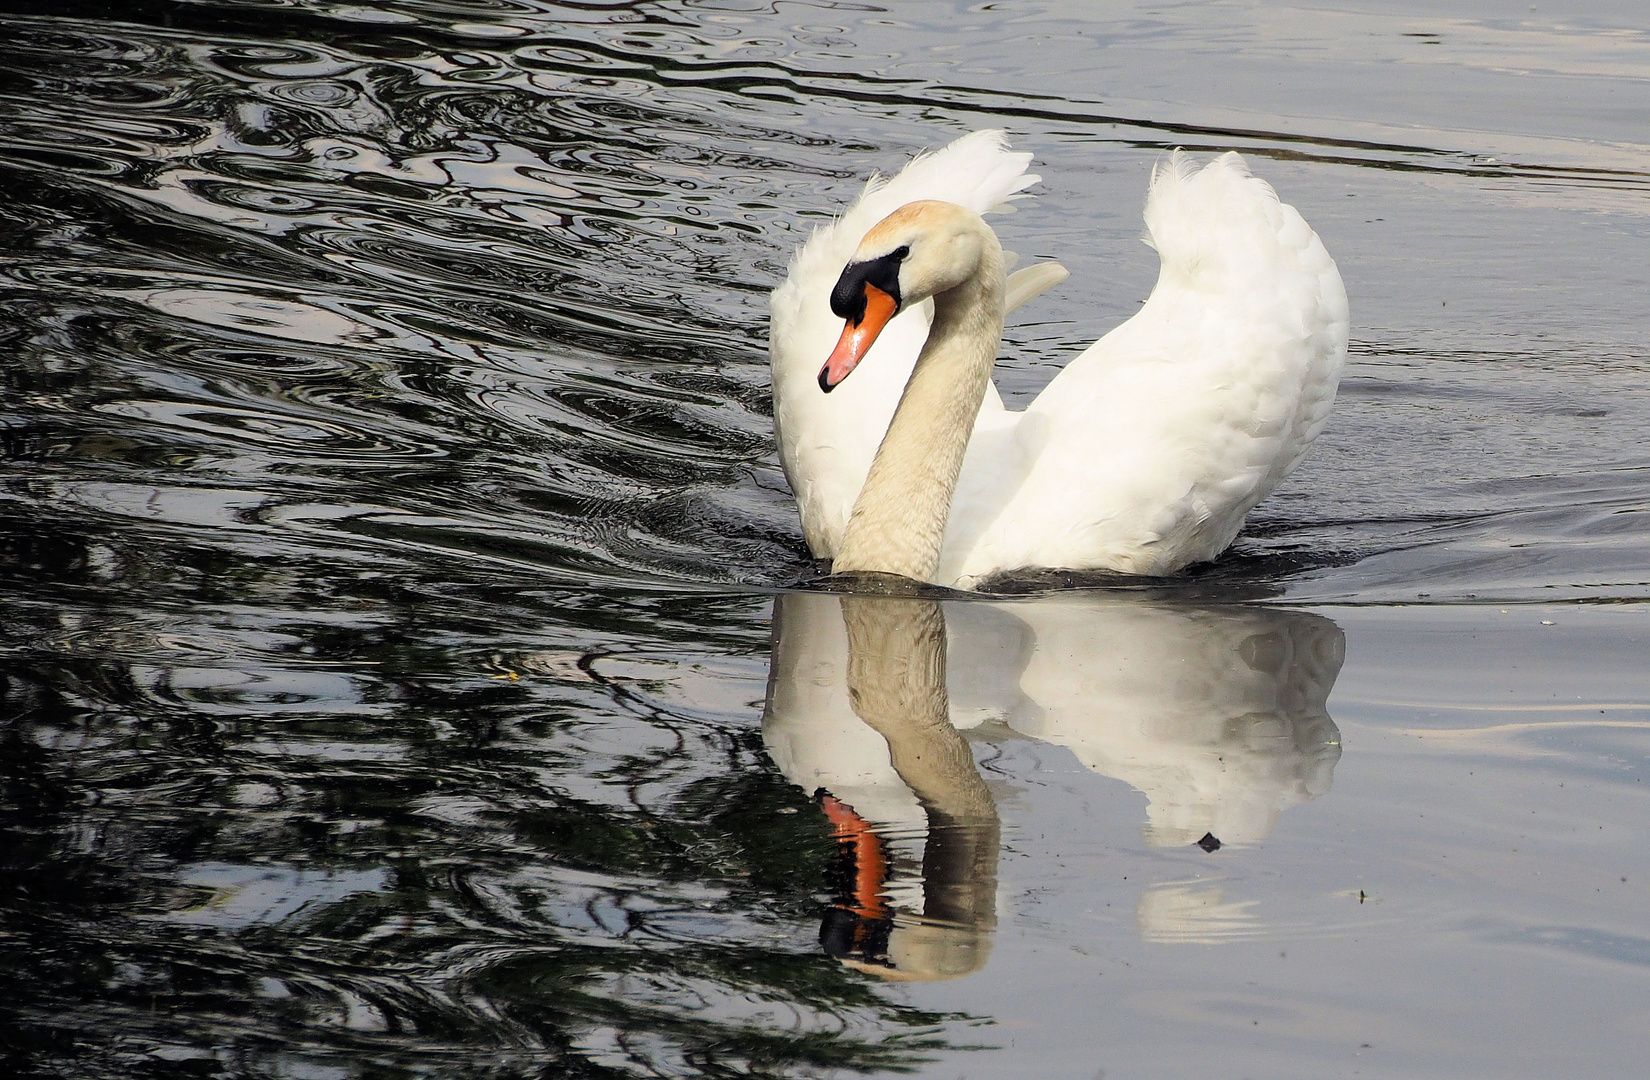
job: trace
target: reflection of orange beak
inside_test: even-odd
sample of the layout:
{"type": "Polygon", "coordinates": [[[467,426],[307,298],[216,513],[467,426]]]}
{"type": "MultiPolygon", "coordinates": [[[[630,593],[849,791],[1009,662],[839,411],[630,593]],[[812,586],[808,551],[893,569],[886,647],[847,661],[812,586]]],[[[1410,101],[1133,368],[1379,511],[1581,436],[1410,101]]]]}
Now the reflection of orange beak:
{"type": "Polygon", "coordinates": [[[846,321],[841,337],[820,372],[819,383],[822,391],[828,393],[844,380],[864,357],[897,310],[897,303],[890,294],[866,281],[863,287],[866,302],[864,311],[858,322],[846,321]]]}
{"type": "MultiPolygon", "coordinates": [[[[845,908],[863,920],[885,919],[890,915],[883,894],[887,872],[887,859],[882,840],[873,830],[872,826],[850,806],[821,789],[817,796],[841,851],[848,854],[854,875],[853,879],[852,906],[845,908]]],[[[844,906],[843,898],[839,898],[836,906],[844,906]]]]}

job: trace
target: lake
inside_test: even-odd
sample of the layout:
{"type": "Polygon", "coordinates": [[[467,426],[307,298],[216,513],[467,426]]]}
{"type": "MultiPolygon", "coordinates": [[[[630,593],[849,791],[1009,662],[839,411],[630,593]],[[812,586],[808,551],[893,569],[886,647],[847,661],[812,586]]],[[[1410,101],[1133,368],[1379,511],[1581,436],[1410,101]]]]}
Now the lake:
{"type": "Polygon", "coordinates": [[[1650,14],[1640,3],[961,3],[203,0],[0,5],[0,344],[0,1066],[19,1077],[1010,1077],[1014,1078],[1636,1077],[1650,1049],[1650,258],[1650,14]],[[874,597],[833,591],[810,556],[772,444],[766,302],[797,243],[849,203],[869,176],[978,128],[1004,128],[1043,180],[995,229],[1025,259],[1059,259],[1072,276],[1011,318],[995,378],[1010,406],[1025,405],[1069,357],[1135,311],[1156,280],[1139,213],[1152,168],[1173,150],[1238,152],[1312,223],[1340,267],[1352,305],[1351,354],[1329,428],[1222,559],[1173,578],[977,596],[874,597]]]}

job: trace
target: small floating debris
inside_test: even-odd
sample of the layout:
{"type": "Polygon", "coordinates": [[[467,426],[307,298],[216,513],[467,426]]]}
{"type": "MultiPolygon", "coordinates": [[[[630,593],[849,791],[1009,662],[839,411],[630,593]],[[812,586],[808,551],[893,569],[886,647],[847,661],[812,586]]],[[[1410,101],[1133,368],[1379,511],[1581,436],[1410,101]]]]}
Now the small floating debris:
{"type": "Polygon", "coordinates": [[[1221,841],[1210,833],[1205,833],[1203,837],[1196,842],[1198,846],[1208,853],[1212,853],[1217,850],[1222,846],[1221,841]]]}

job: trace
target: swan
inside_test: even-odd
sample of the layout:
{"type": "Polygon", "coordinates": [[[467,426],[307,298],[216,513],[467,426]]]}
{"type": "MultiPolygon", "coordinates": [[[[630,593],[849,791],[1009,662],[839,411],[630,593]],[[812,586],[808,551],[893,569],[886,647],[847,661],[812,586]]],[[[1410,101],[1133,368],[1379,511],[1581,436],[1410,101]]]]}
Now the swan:
{"type": "Polygon", "coordinates": [[[1067,276],[1057,264],[1044,263],[1008,274],[1012,261],[981,215],[1019,197],[1041,177],[1026,171],[1032,155],[1011,152],[1003,132],[981,130],[915,160],[890,180],[873,177],[855,205],[800,246],[771,301],[770,341],[776,438],[810,550],[839,573],[887,573],[966,590],[995,575],[1040,567],[1161,576],[1219,555],[1237,535],[1248,512],[1295,468],[1325,425],[1344,363],[1348,332],[1348,300],[1336,265],[1306,221],[1231,151],[1199,168],[1180,150],[1153,170],[1145,210],[1148,240],[1162,260],[1158,283],[1139,311],[1072,360],[1024,411],[1008,411],[990,380],[1006,314],[1067,276]]]}

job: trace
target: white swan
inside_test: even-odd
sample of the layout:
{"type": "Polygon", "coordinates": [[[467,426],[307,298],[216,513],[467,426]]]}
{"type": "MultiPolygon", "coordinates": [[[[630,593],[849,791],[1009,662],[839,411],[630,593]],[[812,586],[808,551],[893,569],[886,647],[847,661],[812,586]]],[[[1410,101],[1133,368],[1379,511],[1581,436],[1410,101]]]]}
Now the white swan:
{"type": "Polygon", "coordinates": [[[880,571],[967,589],[993,574],[1036,567],[1165,574],[1217,556],[1236,536],[1248,511],[1296,466],[1324,426],[1345,358],[1348,304],[1336,266],[1304,219],[1230,152],[1197,171],[1180,152],[1153,174],[1144,218],[1163,265],[1157,285],[1140,312],[1073,359],[1023,413],[1006,410],[990,381],[1005,313],[1066,276],[1048,263],[1006,277],[1004,252],[980,216],[1040,179],[1025,172],[1031,155],[1010,153],[1000,131],[968,135],[884,181],[875,178],[843,217],[804,243],[772,300],[770,343],[779,452],[814,556],[833,559],[833,572],[880,571]]]}

